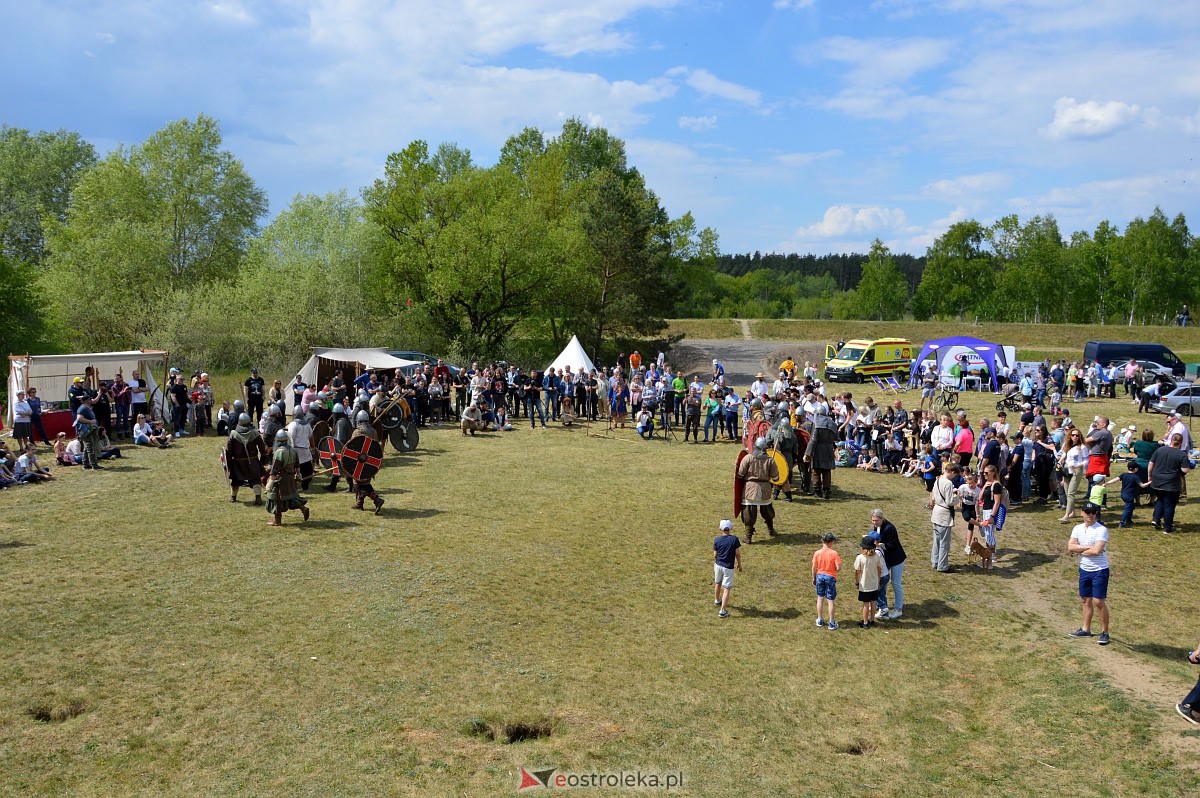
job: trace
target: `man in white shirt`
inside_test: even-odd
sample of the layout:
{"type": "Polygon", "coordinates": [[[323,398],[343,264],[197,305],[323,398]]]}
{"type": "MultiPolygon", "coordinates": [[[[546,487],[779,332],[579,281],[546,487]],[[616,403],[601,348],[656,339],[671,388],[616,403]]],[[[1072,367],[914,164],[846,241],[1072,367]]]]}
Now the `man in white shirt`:
{"type": "Polygon", "coordinates": [[[1079,578],[1079,592],[1083,608],[1082,626],[1068,635],[1074,638],[1089,638],[1093,636],[1090,628],[1094,613],[1099,612],[1102,629],[1098,642],[1103,646],[1109,644],[1109,614],[1106,602],[1109,577],[1109,564],[1106,551],[1109,530],[1098,521],[1099,506],[1089,501],[1083,506],[1084,522],[1075,526],[1067,546],[1069,553],[1080,555],[1079,578]]]}
{"type": "Polygon", "coordinates": [[[771,387],[771,393],[772,397],[779,397],[785,395],[789,386],[785,372],[781,371],[778,377],[771,387]]]}
{"type": "Polygon", "coordinates": [[[297,456],[300,478],[299,484],[302,489],[307,490],[312,479],[314,471],[312,459],[312,441],[313,431],[310,421],[310,413],[297,416],[286,428],[290,444],[297,456]]]}
{"type": "Polygon", "coordinates": [[[1162,442],[1165,445],[1170,445],[1173,434],[1180,434],[1182,438],[1182,450],[1186,452],[1191,450],[1191,443],[1190,432],[1178,413],[1173,413],[1169,415],[1167,420],[1169,428],[1162,442]]]}
{"type": "Polygon", "coordinates": [[[942,414],[939,425],[931,430],[930,442],[935,452],[944,459],[949,459],[950,453],[954,439],[954,430],[948,414],[942,414]]]}
{"type": "Polygon", "coordinates": [[[141,380],[139,370],[136,369],[131,372],[131,377],[127,382],[130,392],[131,409],[130,410],[130,417],[134,419],[140,414],[150,417],[149,408],[147,401],[146,392],[147,383],[141,380]]]}
{"type": "Polygon", "coordinates": [[[751,386],[751,390],[755,398],[760,398],[769,391],[769,387],[762,372],[758,372],[755,380],[751,386]]]}

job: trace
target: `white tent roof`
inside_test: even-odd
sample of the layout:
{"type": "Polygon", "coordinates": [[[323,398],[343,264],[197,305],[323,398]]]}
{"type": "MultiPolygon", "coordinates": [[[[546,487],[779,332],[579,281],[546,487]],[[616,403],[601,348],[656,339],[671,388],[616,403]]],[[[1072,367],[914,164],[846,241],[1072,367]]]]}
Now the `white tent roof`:
{"type": "Polygon", "coordinates": [[[83,376],[89,367],[93,368],[96,379],[108,381],[112,379],[119,370],[127,380],[133,370],[140,369],[143,380],[147,382],[153,399],[151,403],[156,404],[162,399],[151,369],[165,364],[168,352],[160,350],[131,350],[114,352],[49,355],[9,355],[10,367],[8,385],[10,400],[7,412],[9,424],[13,418],[12,408],[17,391],[27,391],[30,386],[37,388],[38,394],[44,402],[63,403],[67,402],[67,392],[76,376],[83,376]]]}
{"type": "Polygon", "coordinates": [[[559,355],[546,369],[554,368],[557,373],[562,371],[564,367],[570,366],[573,372],[582,371],[587,374],[594,369],[594,365],[584,350],[577,337],[573,335],[570,341],[559,355]]]}
{"type": "MultiPolygon", "coordinates": [[[[313,354],[301,369],[297,371],[307,385],[318,383],[320,362],[324,361],[330,364],[351,364],[361,363],[369,368],[384,369],[405,368],[422,364],[418,361],[412,361],[392,356],[383,348],[333,348],[313,347],[313,354]]],[[[357,375],[353,373],[348,373],[344,376],[350,381],[357,375]]]]}

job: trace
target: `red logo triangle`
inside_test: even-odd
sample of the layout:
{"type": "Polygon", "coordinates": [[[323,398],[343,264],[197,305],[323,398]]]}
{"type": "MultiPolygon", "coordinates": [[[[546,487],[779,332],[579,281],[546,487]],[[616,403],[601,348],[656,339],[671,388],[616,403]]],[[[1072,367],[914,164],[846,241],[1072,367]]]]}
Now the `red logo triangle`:
{"type": "Polygon", "coordinates": [[[545,785],[522,767],[520,769],[521,781],[517,791],[535,787],[544,787],[545,785]]]}

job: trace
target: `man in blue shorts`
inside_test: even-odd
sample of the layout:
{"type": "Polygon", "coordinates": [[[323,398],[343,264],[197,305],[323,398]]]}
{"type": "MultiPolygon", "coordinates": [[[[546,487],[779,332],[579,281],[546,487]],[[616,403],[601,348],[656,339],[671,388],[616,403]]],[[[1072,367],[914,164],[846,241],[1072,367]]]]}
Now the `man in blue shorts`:
{"type": "Polygon", "coordinates": [[[1079,580],[1079,592],[1083,607],[1082,626],[1068,635],[1075,638],[1089,638],[1093,636],[1090,628],[1094,613],[1098,611],[1102,627],[1098,642],[1103,646],[1109,644],[1109,614],[1106,602],[1110,570],[1106,550],[1108,539],[1108,529],[1096,520],[1101,508],[1092,502],[1083,505],[1084,522],[1075,526],[1068,544],[1068,552],[1080,555],[1079,580]]]}
{"type": "Polygon", "coordinates": [[[742,572],[742,565],[739,538],[732,533],[732,520],[722,520],[719,525],[720,535],[714,539],[714,605],[719,606],[719,617],[724,618],[728,617],[727,604],[734,577],[734,570],[742,572]]]}

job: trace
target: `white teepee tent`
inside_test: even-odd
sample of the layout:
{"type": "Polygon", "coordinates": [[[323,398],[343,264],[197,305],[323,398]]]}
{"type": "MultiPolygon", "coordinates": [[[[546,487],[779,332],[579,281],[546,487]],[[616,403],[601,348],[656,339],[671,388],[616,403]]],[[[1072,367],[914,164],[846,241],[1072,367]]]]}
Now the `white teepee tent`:
{"type": "Polygon", "coordinates": [[[554,368],[557,373],[561,372],[565,366],[570,366],[573,372],[582,371],[587,374],[594,369],[594,365],[583,348],[576,336],[572,336],[571,340],[557,357],[547,368],[554,368]]]}

